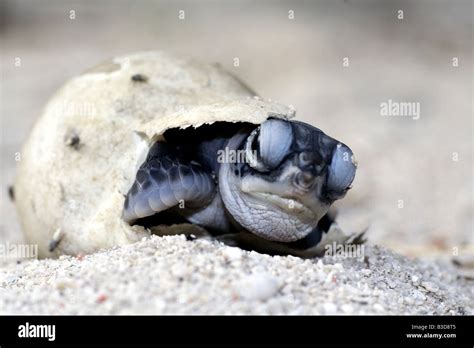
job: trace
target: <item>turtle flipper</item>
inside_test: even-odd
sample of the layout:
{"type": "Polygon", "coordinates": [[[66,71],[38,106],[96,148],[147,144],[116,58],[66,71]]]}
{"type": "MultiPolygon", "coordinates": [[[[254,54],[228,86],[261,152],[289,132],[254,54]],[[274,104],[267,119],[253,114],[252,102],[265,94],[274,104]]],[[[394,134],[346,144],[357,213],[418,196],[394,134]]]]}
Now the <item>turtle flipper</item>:
{"type": "Polygon", "coordinates": [[[132,224],[138,219],[147,217],[179,205],[183,208],[204,206],[213,200],[216,190],[216,185],[212,175],[196,162],[189,162],[175,157],[171,154],[163,154],[162,152],[161,156],[149,156],[142,166],[138,170],[135,181],[126,196],[123,212],[123,219],[128,223],[132,224]]]}

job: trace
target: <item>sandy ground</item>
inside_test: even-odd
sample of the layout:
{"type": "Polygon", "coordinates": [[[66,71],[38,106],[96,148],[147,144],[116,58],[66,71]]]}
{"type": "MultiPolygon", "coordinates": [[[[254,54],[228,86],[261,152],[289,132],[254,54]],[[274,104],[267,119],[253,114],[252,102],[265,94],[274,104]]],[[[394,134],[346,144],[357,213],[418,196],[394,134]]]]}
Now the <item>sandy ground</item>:
{"type": "Polygon", "coordinates": [[[151,314],[155,313],[176,314],[381,314],[428,314],[451,315],[473,314],[474,288],[466,280],[459,277],[452,267],[408,259],[380,247],[366,247],[364,259],[348,259],[328,257],[323,259],[303,260],[296,257],[273,257],[226,246],[207,240],[187,241],[184,236],[152,237],[139,243],[82,257],[63,257],[58,260],[36,261],[6,267],[0,274],[0,313],[45,314],[124,314],[128,313],[151,314]]]}
{"type": "Polygon", "coordinates": [[[369,266],[348,258],[335,267],[333,260],[311,261],[244,253],[235,262],[225,263],[227,247],[199,242],[186,242],[177,237],[158,239],[84,258],[25,262],[18,264],[2,259],[0,308],[7,313],[73,313],[196,312],[327,313],[472,313],[472,278],[460,276],[464,270],[451,266],[453,256],[472,266],[474,238],[473,230],[472,43],[472,1],[372,1],[272,2],[230,1],[224,5],[214,1],[194,2],[103,1],[94,6],[78,1],[44,1],[21,0],[1,2],[1,157],[0,243],[22,243],[23,239],[7,188],[13,181],[17,155],[28,132],[49,96],[67,79],[111,56],[146,49],[164,49],[209,61],[216,61],[241,78],[264,97],[295,105],[299,119],[312,123],[352,147],[360,164],[353,191],[339,204],[341,225],[348,230],[367,228],[369,266]],[[381,116],[380,104],[389,100],[421,103],[420,119],[381,116]],[[240,297],[237,282],[247,279],[250,283],[269,278],[253,288],[270,288],[265,299],[248,299],[245,294],[240,297]],[[398,256],[374,244],[389,248],[410,258],[398,256]],[[325,282],[330,272],[337,273],[336,281],[325,282]],[[419,275],[420,283],[408,281],[412,275],[419,275]],[[398,9],[404,10],[404,20],[397,19],[398,9]],[[185,21],[178,18],[179,10],[185,10],[185,21]],[[343,57],[349,58],[349,66],[343,67],[343,57]],[[453,67],[453,57],[458,58],[459,66],[453,67]],[[369,298],[359,302],[350,296],[369,298]],[[287,17],[290,10],[295,14],[294,20],[287,17]],[[75,19],[70,19],[70,11],[75,11],[75,19]]]}

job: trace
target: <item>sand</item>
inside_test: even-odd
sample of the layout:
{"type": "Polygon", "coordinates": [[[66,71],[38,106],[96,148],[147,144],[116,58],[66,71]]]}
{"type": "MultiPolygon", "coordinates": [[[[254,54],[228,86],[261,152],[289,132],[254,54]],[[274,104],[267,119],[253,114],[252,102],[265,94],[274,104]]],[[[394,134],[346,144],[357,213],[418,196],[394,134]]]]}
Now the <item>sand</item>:
{"type": "Polygon", "coordinates": [[[90,255],[75,257],[62,257],[57,260],[32,260],[4,265],[0,270],[0,314],[425,314],[454,315],[473,314],[474,292],[471,281],[459,275],[454,266],[411,259],[396,254],[382,247],[365,245],[363,258],[339,258],[335,256],[307,260],[290,256],[271,256],[243,250],[206,239],[188,240],[183,236],[153,236],[140,242],[90,255]]]}

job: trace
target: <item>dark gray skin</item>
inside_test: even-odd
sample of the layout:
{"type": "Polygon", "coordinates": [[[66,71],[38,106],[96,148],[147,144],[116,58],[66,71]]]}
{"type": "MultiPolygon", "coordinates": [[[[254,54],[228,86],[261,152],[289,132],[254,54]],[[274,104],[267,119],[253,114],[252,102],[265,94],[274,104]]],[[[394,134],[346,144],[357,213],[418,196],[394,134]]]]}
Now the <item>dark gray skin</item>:
{"type": "Polygon", "coordinates": [[[320,242],[322,234],[333,220],[327,214],[331,204],[345,195],[354,179],[356,168],[352,151],[345,145],[312,126],[301,122],[276,119],[269,119],[260,125],[222,123],[204,126],[197,129],[171,130],[164,134],[166,141],[155,143],[150,150],[146,160],[138,170],[135,182],[126,197],[123,214],[124,220],[131,224],[153,225],[188,222],[202,226],[216,235],[234,236],[248,248],[258,244],[265,245],[265,251],[281,249],[303,249],[312,248],[320,242]],[[237,158],[226,158],[222,156],[223,150],[240,154],[237,158]]]}

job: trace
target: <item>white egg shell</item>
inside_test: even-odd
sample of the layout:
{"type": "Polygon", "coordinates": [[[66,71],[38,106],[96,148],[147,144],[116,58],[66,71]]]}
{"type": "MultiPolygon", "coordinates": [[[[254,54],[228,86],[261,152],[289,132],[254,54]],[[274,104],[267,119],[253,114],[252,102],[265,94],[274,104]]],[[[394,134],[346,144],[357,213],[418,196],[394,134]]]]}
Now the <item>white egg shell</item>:
{"type": "Polygon", "coordinates": [[[28,243],[37,244],[40,257],[52,257],[62,254],[84,254],[137,241],[148,235],[148,231],[139,226],[131,227],[121,219],[124,197],[133,182],[137,168],[142,163],[149,147],[167,128],[195,126],[220,121],[261,123],[270,116],[288,118],[293,116],[293,109],[280,104],[255,98],[255,93],[237,79],[216,64],[203,64],[190,59],[154,51],[133,54],[115,58],[71,79],[51,98],[37,121],[22,150],[15,183],[15,195],[20,221],[28,243]],[[52,239],[59,243],[53,253],[48,250],[52,239]]]}

